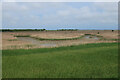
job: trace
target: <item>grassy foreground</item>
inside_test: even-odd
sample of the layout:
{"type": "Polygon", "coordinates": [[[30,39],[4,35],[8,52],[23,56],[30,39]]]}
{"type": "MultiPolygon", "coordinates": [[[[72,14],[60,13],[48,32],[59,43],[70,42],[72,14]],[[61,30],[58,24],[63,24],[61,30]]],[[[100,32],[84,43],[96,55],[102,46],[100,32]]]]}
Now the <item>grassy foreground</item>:
{"type": "Polygon", "coordinates": [[[19,50],[3,50],[3,56],[2,60],[3,62],[2,67],[3,73],[2,71],[3,78],[117,78],[118,76],[117,71],[118,73],[118,67],[117,69],[118,63],[118,44],[116,43],[100,43],[96,44],[90,44],[74,46],[65,47],[53,48],[45,48],[26,50],[21,49],[19,50]]]}

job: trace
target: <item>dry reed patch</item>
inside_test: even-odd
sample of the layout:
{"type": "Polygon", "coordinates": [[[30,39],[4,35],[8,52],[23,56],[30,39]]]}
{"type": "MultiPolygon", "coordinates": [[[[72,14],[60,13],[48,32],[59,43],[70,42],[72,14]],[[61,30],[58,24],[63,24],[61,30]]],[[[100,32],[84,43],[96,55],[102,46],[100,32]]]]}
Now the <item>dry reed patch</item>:
{"type": "Polygon", "coordinates": [[[14,37],[15,33],[11,32],[2,32],[2,49],[6,49],[10,46],[19,46],[23,45],[32,44],[30,42],[26,42],[17,40],[17,37],[14,37]]]}

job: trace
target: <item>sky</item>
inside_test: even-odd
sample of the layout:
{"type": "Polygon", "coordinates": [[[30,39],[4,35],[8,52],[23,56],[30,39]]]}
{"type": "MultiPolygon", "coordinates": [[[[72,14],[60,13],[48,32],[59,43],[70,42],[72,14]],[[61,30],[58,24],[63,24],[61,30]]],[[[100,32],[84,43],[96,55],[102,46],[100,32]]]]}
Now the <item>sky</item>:
{"type": "Polygon", "coordinates": [[[84,30],[88,29],[88,30],[92,29],[99,30],[104,30],[109,29],[107,30],[114,29],[118,29],[118,3],[116,2],[4,2],[2,5],[2,28],[5,29],[43,29],[43,28],[48,30],[65,29],[80,29],[84,30]]]}
{"type": "Polygon", "coordinates": [[[0,0],[3,2],[119,2],[119,0],[0,0]]]}

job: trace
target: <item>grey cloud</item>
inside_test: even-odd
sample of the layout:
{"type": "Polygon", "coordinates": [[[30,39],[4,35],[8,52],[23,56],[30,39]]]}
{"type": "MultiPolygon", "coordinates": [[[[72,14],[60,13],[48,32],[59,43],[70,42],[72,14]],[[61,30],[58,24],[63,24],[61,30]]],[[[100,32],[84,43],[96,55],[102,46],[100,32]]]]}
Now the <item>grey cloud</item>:
{"type": "MultiPolygon", "coordinates": [[[[22,27],[31,26],[34,25],[39,26],[48,25],[45,27],[50,29],[54,28],[50,26],[54,26],[59,25],[63,26],[63,28],[67,26],[65,25],[69,25],[68,28],[71,24],[72,25],[74,29],[75,28],[77,27],[73,25],[78,25],[79,27],[84,26],[87,28],[89,28],[89,26],[95,26],[96,28],[100,25],[102,24],[103,27],[110,26],[116,26],[117,24],[117,13],[118,15],[117,7],[117,3],[93,3],[93,5],[91,6],[81,6],[81,8],[79,8],[71,7],[75,5],[68,5],[65,3],[51,3],[47,2],[49,3],[4,3],[3,6],[3,18],[5,26],[14,26],[18,27],[22,25],[22,27]]],[[[81,2],[80,4],[82,4],[81,2]]],[[[29,28],[31,27],[27,27],[29,28]]]]}

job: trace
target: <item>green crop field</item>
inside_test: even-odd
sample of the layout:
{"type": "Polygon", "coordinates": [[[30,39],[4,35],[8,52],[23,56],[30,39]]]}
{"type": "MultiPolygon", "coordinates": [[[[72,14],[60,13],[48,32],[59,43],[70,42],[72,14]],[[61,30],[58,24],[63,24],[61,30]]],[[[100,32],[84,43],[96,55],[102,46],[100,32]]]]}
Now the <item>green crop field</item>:
{"type": "Polygon", "coordinates": [[[73,46],[64,47],[52,48],[47,48],[33,49],[23,50],[25,49],[13,50],[3,50],[2,59],[2,77],[5,78],[117,78],[118,76],[118,44],[116,43],[96,43],[92,44],[89,44],[73,46]]]}

